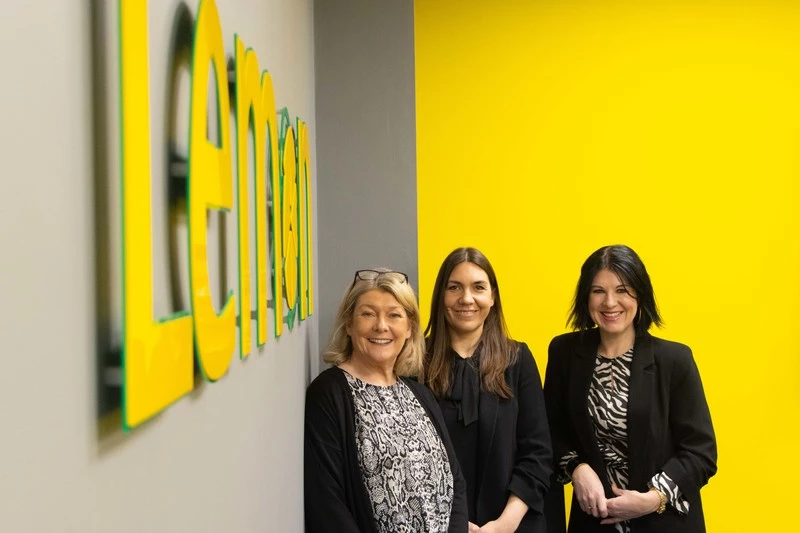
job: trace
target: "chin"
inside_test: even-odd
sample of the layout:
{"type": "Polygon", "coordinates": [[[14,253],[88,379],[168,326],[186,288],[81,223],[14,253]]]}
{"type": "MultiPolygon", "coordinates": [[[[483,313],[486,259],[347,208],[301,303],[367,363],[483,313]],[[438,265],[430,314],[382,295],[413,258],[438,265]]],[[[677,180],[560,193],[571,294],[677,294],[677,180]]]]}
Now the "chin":
{"type": "Polygon", "coordinates": [[[633,331],[633,327],[626,325],[620,325],[618,326],[616,325],[611,327],[601,328],[601,330],[607,333],[612,334],[620,334],[624,333],[628,331],[633,331]]]}

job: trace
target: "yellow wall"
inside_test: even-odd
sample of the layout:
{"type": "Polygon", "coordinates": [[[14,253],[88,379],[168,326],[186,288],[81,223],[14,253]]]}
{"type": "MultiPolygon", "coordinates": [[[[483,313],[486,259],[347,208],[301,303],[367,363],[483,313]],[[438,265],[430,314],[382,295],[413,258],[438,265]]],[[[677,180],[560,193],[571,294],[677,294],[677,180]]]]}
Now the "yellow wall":
{"type": "Polygon", "coordinates": [[[596,247],[624,242],[639,252],[649,269],[667,326],[654,334],[692,346],[705,386],[718,438],[719,472],[703,491],[709,532],[784,531],[794,520],[800,467],[795,459],[800,386],[800,190],[800,2],[757,0],[658,3],[582,1],[559,2],[460,0],[419,0],[415,1],[420,295],[427,315],[432,285],[441,260],[455,246],[472,245],[486,252],[498,272],[512,335],[530,344],[543,374],[549,339],[562,331],[581,263],[596,247]]]}

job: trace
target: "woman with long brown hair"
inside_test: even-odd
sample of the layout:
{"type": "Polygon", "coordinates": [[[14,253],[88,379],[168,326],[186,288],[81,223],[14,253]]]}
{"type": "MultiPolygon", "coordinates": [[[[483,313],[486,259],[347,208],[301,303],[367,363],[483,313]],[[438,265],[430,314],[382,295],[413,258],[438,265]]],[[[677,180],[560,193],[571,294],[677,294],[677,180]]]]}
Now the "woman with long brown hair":
{"type": "Polygon", "coordinates": [[[494,270],[485,255],[475,248],[458,248],[449,254],[441,265],[434,287],[429,322],[426,329],[426,354],[423,380],[437,398],[466,481],[470,532],[545,532],[543,512],[544,500],[552,470],[552,457],[540,376],[534,359],[526,344],[511,339],[503,314],[499,287],[494,270]]]}

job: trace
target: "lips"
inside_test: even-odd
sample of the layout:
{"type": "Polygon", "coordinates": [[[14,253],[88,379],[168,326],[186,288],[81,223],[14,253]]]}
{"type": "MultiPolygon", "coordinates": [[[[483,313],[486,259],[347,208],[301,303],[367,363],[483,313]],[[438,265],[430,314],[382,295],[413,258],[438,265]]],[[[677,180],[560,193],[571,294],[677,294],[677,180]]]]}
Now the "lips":
{"type": "Polygon", "coordinates": [[[453,310],[453,311],[456,315],[468,317],[473,316],[478,313],[478,310],[474,309],[469,309],[471,310],[453,310]]]}
{"type": "Polygon", "coordinates": [[[370,343],[381,345],[386,345],[391,344],[392,340],[393,339],[385,339],[375,338],[373,339],[368,339],[370,343]]]}
{"type": "Polygon", "coordinates": [[[615,321],[622,316],[623,312],[621,311],[616,311],[614,312],[601,312],[601,317],[602,315],[604,319],[611,321],[615,321]]]}

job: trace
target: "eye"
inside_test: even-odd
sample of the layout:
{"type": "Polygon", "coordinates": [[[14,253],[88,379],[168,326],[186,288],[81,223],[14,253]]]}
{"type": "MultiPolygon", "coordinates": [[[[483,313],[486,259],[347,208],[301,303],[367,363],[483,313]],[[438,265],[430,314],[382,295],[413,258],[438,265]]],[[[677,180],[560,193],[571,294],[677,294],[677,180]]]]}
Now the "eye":
{"type": "Polygon", "coordinates": [[[395,320],[403,318],[403,315],[400,313],[392,313],[388,316],[392,319],[396,319],[395,320]]]}
{"type": "Polygon", "coordinates": [[[450,292],[455,292],[459,290],[460,286],[455,284],[447,286],[446,290],[450,292]]]}
{"type": "Polygon", "coordinates": [[[590,291],[594,294],[601,294],[604,292],[603,289],[597,288],[595,288],[590,291]]]}
{"type": "Polygon", "coordinates": [[[361,317],[370,318],[374,317],[376,315],[371,311],[362,311],[360,314],[361,317]]]}

